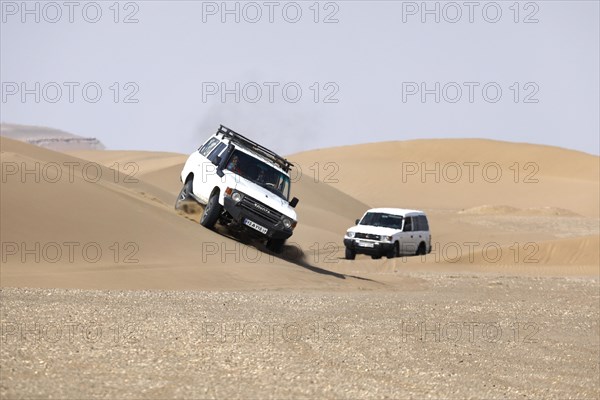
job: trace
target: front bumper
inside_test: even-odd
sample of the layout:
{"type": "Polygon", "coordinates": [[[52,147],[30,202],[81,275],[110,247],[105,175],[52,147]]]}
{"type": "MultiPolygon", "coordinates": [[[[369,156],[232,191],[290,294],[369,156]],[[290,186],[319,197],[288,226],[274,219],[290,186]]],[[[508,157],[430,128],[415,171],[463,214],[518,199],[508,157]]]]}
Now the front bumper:
{"type": "Polygon", "coordinates": [[[264,237],[271,239],[286,239],[292,236],[293,232],[292,228],[286,228],[280,220],[275,223],[263,217],[257,213],[254,213],[247,209],[242,207],[240,203],[236,202],[229,197],[224,197],[224,208],[231,216],[235,224],[243,228],[248,232],[254,235],[264,237]],[[244,224],[244,219],[247,219],[267,229],[266,233],[260,232],[244,224]]]}
{"type": "Polygon", "coordinates": [[[353,250],[356,254],[379,255],[385,255],[393,250],[394,243],[373,241],[369,240],[344,238],[344,244],[346,248],[353,250]],[[359,242],[368,243],[372,243],[374,247],[367,247],[359,245],[359,242]]]}

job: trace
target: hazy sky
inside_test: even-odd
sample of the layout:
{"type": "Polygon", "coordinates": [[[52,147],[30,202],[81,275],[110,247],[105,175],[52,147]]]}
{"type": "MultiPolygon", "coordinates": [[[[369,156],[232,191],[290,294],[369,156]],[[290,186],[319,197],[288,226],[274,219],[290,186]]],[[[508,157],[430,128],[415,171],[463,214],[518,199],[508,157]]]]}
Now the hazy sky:
{"type": "Polygon", "coordinates": [[[283,2],[273,1],[243,2],[157,1],[41,2],[1,1],[1,121],[46,126],[100,139],[110,149],[162,150],[189,153],[222,123],[258,140],[282,153],[362,142],[424,138],[474,137],[555,145],[599,154],[599,113],[599,25],[599,1],[410,2],[392,1],[283,2]]]}

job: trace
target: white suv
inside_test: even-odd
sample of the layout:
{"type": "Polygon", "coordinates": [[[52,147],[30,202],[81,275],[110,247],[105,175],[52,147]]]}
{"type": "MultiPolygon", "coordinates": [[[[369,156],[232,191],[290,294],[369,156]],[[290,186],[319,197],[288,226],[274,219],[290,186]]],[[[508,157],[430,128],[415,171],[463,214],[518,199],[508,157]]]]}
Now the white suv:
{"type": "Polygon", "coordinates": [[[208,139],[199,149],[190,155],[183,168],[180,179],[184,184],[174,207],[179,210],[184,202],[194,201],[205,206],[200,222],[204,227],[211,228],[217,223],[266,239],[267,248],[278,253],[287,239],[292,235],[297,222],[297,216],[294,208],[298,202],[297,198],[290,199],[291,183],[289,173],[292,164],[284,158],[228,128],[221,125],[215,134],[208,139]]]}
{"type": "Polygon", "coordinates": [[[345,255],[346,259],[354,259],[357,254],[366,254],[375,259],[381,258],[384,254],[388,259],[404,255],[423,255],[431,252],[431,238],[428,221],[423,211],[392,208],[375,208],[367,211],[360,220],[356,220],[356,226],[351,227],[346,233],[343,241],[346,248],[345,255]]]}

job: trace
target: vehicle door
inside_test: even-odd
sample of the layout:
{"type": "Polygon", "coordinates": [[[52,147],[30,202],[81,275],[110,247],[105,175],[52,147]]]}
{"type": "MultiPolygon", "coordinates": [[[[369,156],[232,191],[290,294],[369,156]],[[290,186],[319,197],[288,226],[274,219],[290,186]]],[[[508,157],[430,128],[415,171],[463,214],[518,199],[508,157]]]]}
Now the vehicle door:
{"type": "Polygon", "coordinates": [[[418,244],[416,241],[414,228],[415,222],[415,218],[411,216],[405,216],[404,221],[403,228],[401,234],[400,250],[401,254],[406,255],[414,255],[416,252],[418,244]]]}
{"type": "Polygon", "coordinates": [[[215,145],[210,146],[205,149],[201,149],[198,167],[198,175],[194,180],[193,190],[195,195],[204,203],[208,202],[209,197],[214,187],[219,185],[221,178],[217,174],[217,162],[218,158],[224,151],[227,147],[225,143],[216,140],[219,142],[215,145]]]}

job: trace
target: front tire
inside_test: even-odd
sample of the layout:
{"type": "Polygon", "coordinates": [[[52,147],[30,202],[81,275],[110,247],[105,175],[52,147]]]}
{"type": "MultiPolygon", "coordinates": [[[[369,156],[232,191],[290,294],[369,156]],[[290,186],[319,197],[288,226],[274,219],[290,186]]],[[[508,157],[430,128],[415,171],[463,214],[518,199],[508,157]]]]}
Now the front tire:
{"type": "Polygon", "coordinates": [[[279,253],[283,250],[282,249],[285,242],[285,239],[269,239],[266,244],[267,249],[275,253],[279,253]]]}
{"type": "Polygon", "coordinates": [[[220,216],[223,207],[219,203],[219,192],[213,193],[204,209],[200,222],[201,225],[209,229],[212,229],[220,216]]]}
{"type": "Polygon", "coordinates": [[[386,256],[388,259],[399,257],[400,253],[399,248],[399,243],[397,242],[395,242],[393,247],[388,253],[386,256]]]}
{"type": "Polygon", "coordinates": [[[345,251],[345,259],[350,260],[354,260],[356,256],[356,255],[355,251],[349,248],[346,248],[345,251]]]}

